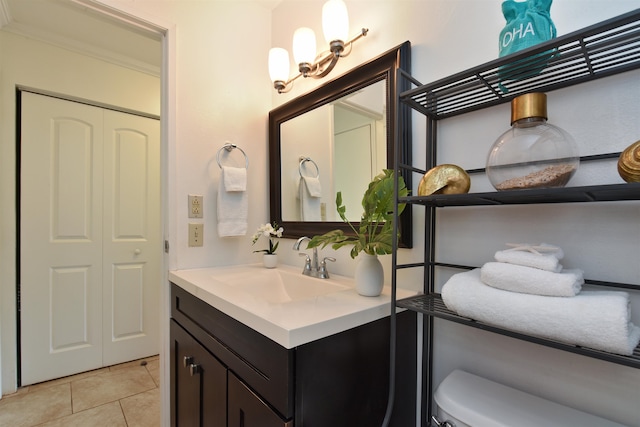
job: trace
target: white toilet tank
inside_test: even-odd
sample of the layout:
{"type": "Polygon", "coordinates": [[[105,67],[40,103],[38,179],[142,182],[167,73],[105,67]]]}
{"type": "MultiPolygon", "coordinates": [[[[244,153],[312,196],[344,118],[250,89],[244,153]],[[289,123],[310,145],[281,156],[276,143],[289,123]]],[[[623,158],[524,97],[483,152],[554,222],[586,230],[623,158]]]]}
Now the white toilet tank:
{"type": "Polygon", "coordinates": [[[434,398],[437,406],[436,415],[440,422],[449,421],[454,427],[541,427],[545,426],[564,427],[625,427],[625,426],[535,396],[477,376],[460,370],[455,370],[442,381],[435,393],[434,398]]]}

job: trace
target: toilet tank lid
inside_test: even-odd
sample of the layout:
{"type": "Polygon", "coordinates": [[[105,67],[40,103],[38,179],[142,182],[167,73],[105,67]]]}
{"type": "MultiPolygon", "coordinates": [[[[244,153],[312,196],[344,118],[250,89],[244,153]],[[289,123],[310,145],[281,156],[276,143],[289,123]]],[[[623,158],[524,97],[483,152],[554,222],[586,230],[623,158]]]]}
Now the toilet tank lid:
{"type": "Polygon", "coordinates": [[[442,409],[459,421],[474,427],[538,427],[546,425],[592,427],[624,427],[624,426],[587,413],[570,408],[474,375],[460,370],[455,370],[445,378],[436,390],[434,397],[436,404],[442,409]]]}

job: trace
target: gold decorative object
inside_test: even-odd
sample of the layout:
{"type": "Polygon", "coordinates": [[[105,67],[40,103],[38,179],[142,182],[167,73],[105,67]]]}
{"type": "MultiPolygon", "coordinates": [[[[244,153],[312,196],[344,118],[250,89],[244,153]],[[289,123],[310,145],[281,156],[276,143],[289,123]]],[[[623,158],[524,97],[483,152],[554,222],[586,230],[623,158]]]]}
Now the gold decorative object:
{"type": "Polygon", "coordinates": [[[458,166],[451,164],[442,164],[431,169],[425,174],[419,184],[418,191],[418,196],[425,196],[435,194],[463,194],[469,191],[471,183],[470,178],[466,171],[458,166]]]}
{"type": "Polygon", "coordinates": [[[640,140],[627,147],[622,153],[619,158],[617,168],[618,166],[618,172],[624,181],[629,182],[640,182],[640,140]]]}

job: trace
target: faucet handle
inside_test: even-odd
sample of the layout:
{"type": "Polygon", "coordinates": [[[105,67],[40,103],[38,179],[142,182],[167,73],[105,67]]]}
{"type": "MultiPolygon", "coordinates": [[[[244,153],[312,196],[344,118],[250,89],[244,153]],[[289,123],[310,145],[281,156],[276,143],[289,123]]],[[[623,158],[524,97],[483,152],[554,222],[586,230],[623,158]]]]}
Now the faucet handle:
{"type": "Polygon", "coordinates": [[[327,270],[326,263],[326,261],[336,262],[336,259],[332,257],[324,257],[320,264],[319,268],[318,269],[318,273],[317,277],[323,279],[327,279],[329,278],[329,274],[327,270]]]}
{"type": "Polygon", "coordinates": [[[311,275],[311,259],[309,255],[305,253],[300,253],[297,255],[305,257],[305,265],[304,265],[302,274],[305,275],[311,275]]]}

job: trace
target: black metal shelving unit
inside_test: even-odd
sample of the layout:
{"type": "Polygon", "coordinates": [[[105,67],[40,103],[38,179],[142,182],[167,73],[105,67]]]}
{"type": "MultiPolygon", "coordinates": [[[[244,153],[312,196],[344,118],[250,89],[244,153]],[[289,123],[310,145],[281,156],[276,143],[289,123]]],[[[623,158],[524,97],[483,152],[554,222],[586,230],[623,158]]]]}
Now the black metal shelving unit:
{"type": "Polygon", "coordinates": [[[477,328],[523,340],[551,347],[558,349],[636,368],[640,368],[640,346],[636,348],[631,356],[625,356],[568,344],[556,341],[530,336],[485,324],[466,318],[459,316],[454,312],[448,309],[442,300],[439,294],[434,293],[414,298],[398,301],[398,306],[404,308],[428,314],[440,318],[477,328]]]}
{"type": "Polygon", "coordinates": [[[467,194],[419,196],[400,198],[400,202],[438,207],[503,205],[510,204],[536,204],[600,202],[630,200],[640,200],[640,183],[600,185],[543,189],[530,189],[496,192],[473,193],[467,194]]]}
{"type": "MultiPolygon", "coordinates": [[[[411,82],[416,88],[399,93],[399,108],[409,107],[425,116],[427,129],[426,170],[436,166],[437,142],[437,125],[440,120],[508,102],[521,94],[535,91],[547,92],[640,68],[640,8],[631,12],[541,44],[509,56],[498,59],[425,85],[421,84],[404,72],[399,72],[402,78],[411,82]],[[530,73],[533,68],[538,74],[530,73]]],[[[397,286],[397,271],[406,268],[424,268],[424,294],[403,300],[395,301],[395,291],[392,296],[397,306],[425,314],[423,369],[423,393],[425,407],[423,423],[430,419],[432,414],[432,367],[434,318],[439,318],[550,347],[640,369],[640,345],[631,356],[623,356],[527,335],[485,324],[459,316],[446,307],[435,290],[435,269],[441,267],[470,269],[475,267],[437,262],[435,256],[436,213],[440,208],[529,204],[580,203],[640,200],[640,183],[622,184],[475,193],[456,195],[444,195],[396,197],[398,203],[425,206],[425,239],[424,262],[409,264],[399,264],[395,255],[393,259],[392,286],[397,286]]],[[[640,291],[640,283],[628,284],[586,280],[587,284],[640,291]]],[[[416,173],[426,172],[397,160],[395,170],[416,173]]],[[[584,161],[616,158],[619,153],[607,153],[580,159],[584,161]]],[[[468,173],[484,173],[482,168],[468,173]]],[[[399,135],[406,130],[399,129],[399,135]]],[[[402,159],[397,152],[396,159],[402,159]]]]}
{"type": "Polygon", "coordinates": [[[507,102],[521,94],[536,91],[547,92],[638,68],[640,63],[640,32],[639,11],[631,12],[518,52],[416,88],[400,94],[400,100],[425,115],[443,119],[507,102]],[[543,68],[538,74],[532,75],[529,70],[543,68]]]}

